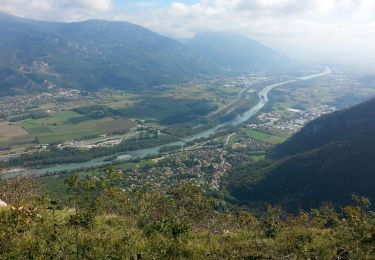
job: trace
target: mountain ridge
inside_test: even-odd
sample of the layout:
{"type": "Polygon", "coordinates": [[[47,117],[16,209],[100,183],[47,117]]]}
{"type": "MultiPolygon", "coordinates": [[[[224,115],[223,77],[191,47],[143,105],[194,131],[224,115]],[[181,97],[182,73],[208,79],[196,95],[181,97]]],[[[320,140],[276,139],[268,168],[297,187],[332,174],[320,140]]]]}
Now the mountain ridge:
{"type": "Polygon", "coordinates": [[[226,32],[199,32],[189,41],[187,41],[187,45],[197,52],[207,57],[223,68],[231,68],[243,70],[266,69],[279,69],[283,66],[292,62],[291,59],[266,46],[255,40],[245,36],[226,32]]]}
{"type": "Polygon", "coordinates": [[[185,81],[203,74],[209,74],[217,70],[215,65],[197,55],[182,44],[172,39],[157,34],[141,26],[126,22],[116,22],[100,20],[89,20],[81,22],[67,23],[36,21],[16,17],[9,15],[0,15],[1,22],[0,29],[0,35],[4,36],[0,42],[0,67],[10,69],[15,73],[20,73],[27,77],[29,73],[24,73],[20,68],[30,68],[33,62],[38,61],[48,65],[49,69],[61,77],[46,76],[40,73],[33,73],[40,81],[51,81],[55,84],[63,86],[90,89],[109,87],[124,89],[132,89],[177,82],[185,81]]]}
{"type": "Polygon", "coordinates": [[[252,39],[234,34],[209,32],[197,34],[195,38],[184,43],[168,37],[160,35],[144,27],[125,21],[109,21],[97,19],[66,23],[61,22],[39,21],[19,17],[0,12],[0,70],[10,72],[0,79],[0,89],[7,94],[20,94],[31,91],[40,90],[53,86],[94,90],[107,87],[117,89],[142,90],[151,86],[166,84],[186,82],[208,75],[214,75],[227,69],[256,70],[283,68],[292,63],[290,59],[252,39]],[[203,41],[203,45],[194,44],[198,38],[204,38],[208,35],[208,43],[215,43],[215,48],[203,41]],[[17,80],[11,81],[14,76],[17,80]]]}

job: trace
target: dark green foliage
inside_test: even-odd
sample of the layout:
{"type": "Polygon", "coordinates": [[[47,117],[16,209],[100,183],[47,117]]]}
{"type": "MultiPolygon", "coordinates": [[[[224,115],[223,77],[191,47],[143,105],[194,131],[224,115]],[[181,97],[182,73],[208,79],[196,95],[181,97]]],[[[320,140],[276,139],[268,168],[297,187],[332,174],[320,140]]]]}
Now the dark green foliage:
{"type": "Polygon", "coordinates": [[[200,120],[197,122],[195,121],[187,123],[170,125],[163,129],[163,132],[170,135],[177,136],[182,138],[191,136],[209,129],[213,127],[218,123],[214,120],[200,120]]]}
{"type": "Polygon", "coordinates": [[[159,120],[163,124],[167,125],[178,124],[187,122],[191,121],[208,114],[212,111],[217,107],[206,100],[192,99],[178,99],[166,97],[145,97],[145,98],[132,107],[128,108],[118,111],[118,112],[125,116],[139,118],[153,118],[159,120]]]}
{"type": "Polygon", "coordinates": [[[49,114],[47,112],[40,110],[36,111],[35,111],[25,114],[14,116],[10,118],[8,118],[8,121],[12,122],[16,122],[24,120],[31,118],[32,119],[36,119],[45,118],[49,116],[49,114]]]}
{"type": "Polygon", "coordinates": [[[98,119],[108,117],[112,117],[118,115],[118,112],[115,110],[105,106],[101,105],[94,105],[92,106],[80,107],[72,110],[83,115],[91,119],[98,119]]]}
{"type": "Polygon", "coordinates": [[[230,177],[227,182],[229,193],[243,203],[253,205],[260,205],[264,202],[275,204],[282,204],[292,211],[302,208],[306,209],[319,206],[326,201],[334,204],[347,205],[351,200],[351,194],[356,193],[375,201],[375,168],[374,164],[375,152],[375,140],[373,136],[375,129],[375,101],[374,99],[352,108],[330,114],[313,121],[284,143],[276,147],[270,154],[271,158],[283,158],[276,161],[269,161],[267,165],[251,166],[246,166],[236,170],[230,177]]]}
{"type": "Polygon", "coordinates": [[[372,139],[371,136],[375,128],[375,98],[354,107],[323,116],[309,123],[300,131],[290,138],[290,139],[276,147],[270,155],[274,158],[280,158],[312,150],[323,146],[329,143],[337,141],[338,142],[355,143],[357,138],[363,138],[372,139]]]}
{"type": "Polygon", "coordinates": [[[83,227],[88,228],[93,226],[96,214],[98,210],[99,206],[99,199],[103,192],[104,193],[108,194],[118,191],[113,187],[115,187],[115,183],[120,182],[124,175],[111,167],[108,168],[103,176],[95,177],[96,178],[84,177],[82,178],[76,175],[71,176],[65,181],[69,187],[70,194],[72,194],[70,199],[71,203],[75,210],[75,214],[70,216],[69,223],[72,226],[83,227]]]}
{"type": "MultiPolygon", "coordinates": [[[[71,191],[71,199],[66,208],[56,200],[34,200],[32,204],[0,209],[0,259],[7,259],[289,259],[373,259],[375,243],[375,213],[370,210],[370,202],[365,198],[353,195],[354,203],[338,210],[328,206],[306,212],[302,211],[295,215],[288,215],[279,208],[269,207],[265,215],[257,217],[244,209],[232,210],[223,208],[222,204],[207,197],[199,187],[188,183],[179,184],[164,191],[148,185],[132,190],[121,190],[122,174],[110,168],[100,176],[72,177],[67,180],[71,191]]],[[[18,194],[26,199],[27,195],[20,190],[18,194]]],[[[16,180],[11,185],[19,186],[16,180]]],[[[0,200],[4,198],[0,191],[0,200]]]]}

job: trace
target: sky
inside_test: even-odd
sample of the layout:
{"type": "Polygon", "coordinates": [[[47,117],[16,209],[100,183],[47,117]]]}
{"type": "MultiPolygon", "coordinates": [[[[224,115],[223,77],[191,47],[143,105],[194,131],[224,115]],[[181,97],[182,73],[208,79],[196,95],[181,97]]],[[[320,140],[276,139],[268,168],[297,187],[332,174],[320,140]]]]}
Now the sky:
{"type": "Polygon", "coordinates": [[[164,35],[179,38],[193,37],[196,32],[203,31],[230,31],[251,37],[283,53],[295,58],[308,60],[314,62],[364,64],[375,64],[375,0],[182,0],[178,1],[168,0],[72,0],[0,0],[0,11],[34,19],[71,22],[92,19],[123,20],[139,24],[164,35]]]}

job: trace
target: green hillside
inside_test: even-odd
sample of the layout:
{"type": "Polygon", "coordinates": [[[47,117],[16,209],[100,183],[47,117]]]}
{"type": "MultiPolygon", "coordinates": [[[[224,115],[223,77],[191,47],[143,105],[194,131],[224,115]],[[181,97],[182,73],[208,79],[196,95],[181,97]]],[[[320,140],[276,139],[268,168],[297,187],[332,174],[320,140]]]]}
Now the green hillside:
{"type": "Polygon", "coordinates": [[[326,202],[344,205],[349,203],[353,193],[375,200],[375,192],[373,188],[375,184],[375,139],[373,135],[375,131],[375,98],[355,107],[318,118],[307,125],[299,132],[284,143],[280,144],[270,153],[269,160],[257,165],[250,165],[234,171],[227,181],[227,188],[231,196],[246,204],[261,205],[268,203],[281,204],[294,211],[303,208],[317,207],[326,202]]]}
{"type": "Polygon", "coordinates": [[[323,116],[309,123],[300,131],[290,138],[290,139],[276,147],[271,154],[271,158],[280,158],[312,150],[323,146],[334,141],[353,142],[362,137],[370,141],[373,139],[372,134],[375,128],[375,98],[366,102],[360,104],[354,107],[323,116]]]}
{"type": "Polygon", "coordinates": [[[39,182],[35,179],[22,177],[0,180],[0,199],[8,203],[9,207],[0,207],[0,259],[7,259],[244,259],[374,259],[375,213],[369,209],[370,203],[366,198],[354,197],[353,205],[337,210],[330,207],[325,207],[308,212],[302,211],[296,215],[287,214],[277,207],[269,207],[262,216],[257,216],[244,209],[226,207],[222,201],[208,197],[199,187],[188,183],[176,185],[165,190],[147,185],[131,189],[122,189],[120,184],[123,180],[123,174],[110,168],[97,176],[79,177],[75,175],[66,178],[66,191],[64,195],[69,198],[66,202],[61,202],[49,197],[39,182]]]}

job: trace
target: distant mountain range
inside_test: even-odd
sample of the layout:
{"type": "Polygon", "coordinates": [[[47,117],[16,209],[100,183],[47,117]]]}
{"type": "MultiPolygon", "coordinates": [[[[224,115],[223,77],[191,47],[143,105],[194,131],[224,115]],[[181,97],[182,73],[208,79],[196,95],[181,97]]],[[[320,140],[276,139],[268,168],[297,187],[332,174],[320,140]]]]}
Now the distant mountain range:
{"type": "Polygon", "coordinates": [[[231,33],[213,32],[203,32],[201,33],[197,33],[194,38],[186,42],[187,45],[196,52],[209,59],[222,68],[253,70],[270,70],[277,69],[291,65],[293,60],[256,41],[244,36],[231,33]]]}
{"type": "Polygon", "coordinates": [[[44,22],[25,19],[6,14],[0,13],[0,88],[3,94],[10,94],[21,93],[26,90],[30,91],[55,85],[62,87],[70,87],[88,89],[95,89],[106,87],[121,89],[141,89],[154,85],[187,81],[204,75],[218,73],[220,68],[243,68],[241,69],[272,67],[281,60],[281,56],[272,50],[260,44],[245,37],[233,35],[199,34],[193,39],[184,44],[172,39],[157,34],[143,27],[126,22],[112,22],[100,20],[92,20],[74,23],[44,22]]]}
{"type": "Polygon", "coordinates": [[[215,72],[216,66],[196,55],[184,45],[174,40],[159,35],[140,26],[125,22],[112,22],[96,20],[74,23],[62,23],[34,21],[1,14],[0,20],[0,87],[12,91],[25,87],[34,87],[48,80],[60,86],[94,89],[105,87],[110,87],[122,89],[136,88],[182,81],[200,75],[215,72]]]}
{"type": "Polygon", "coordinates": [[[343,205],[350,203],[352,193],[370,198],[375,202],[375,140],[374,136],[375,130],[375,98],[366,102],[351,108],[324,116],[309,123],[301,130],[284,143],[276,147],[269,156],[271,160],[255,167],[250,165],[237,170],[230,178],[227,185],[229,192],[232,196],[246,204],[279,203],[291,209],[318,207],[326,202],[343,205]]]}

